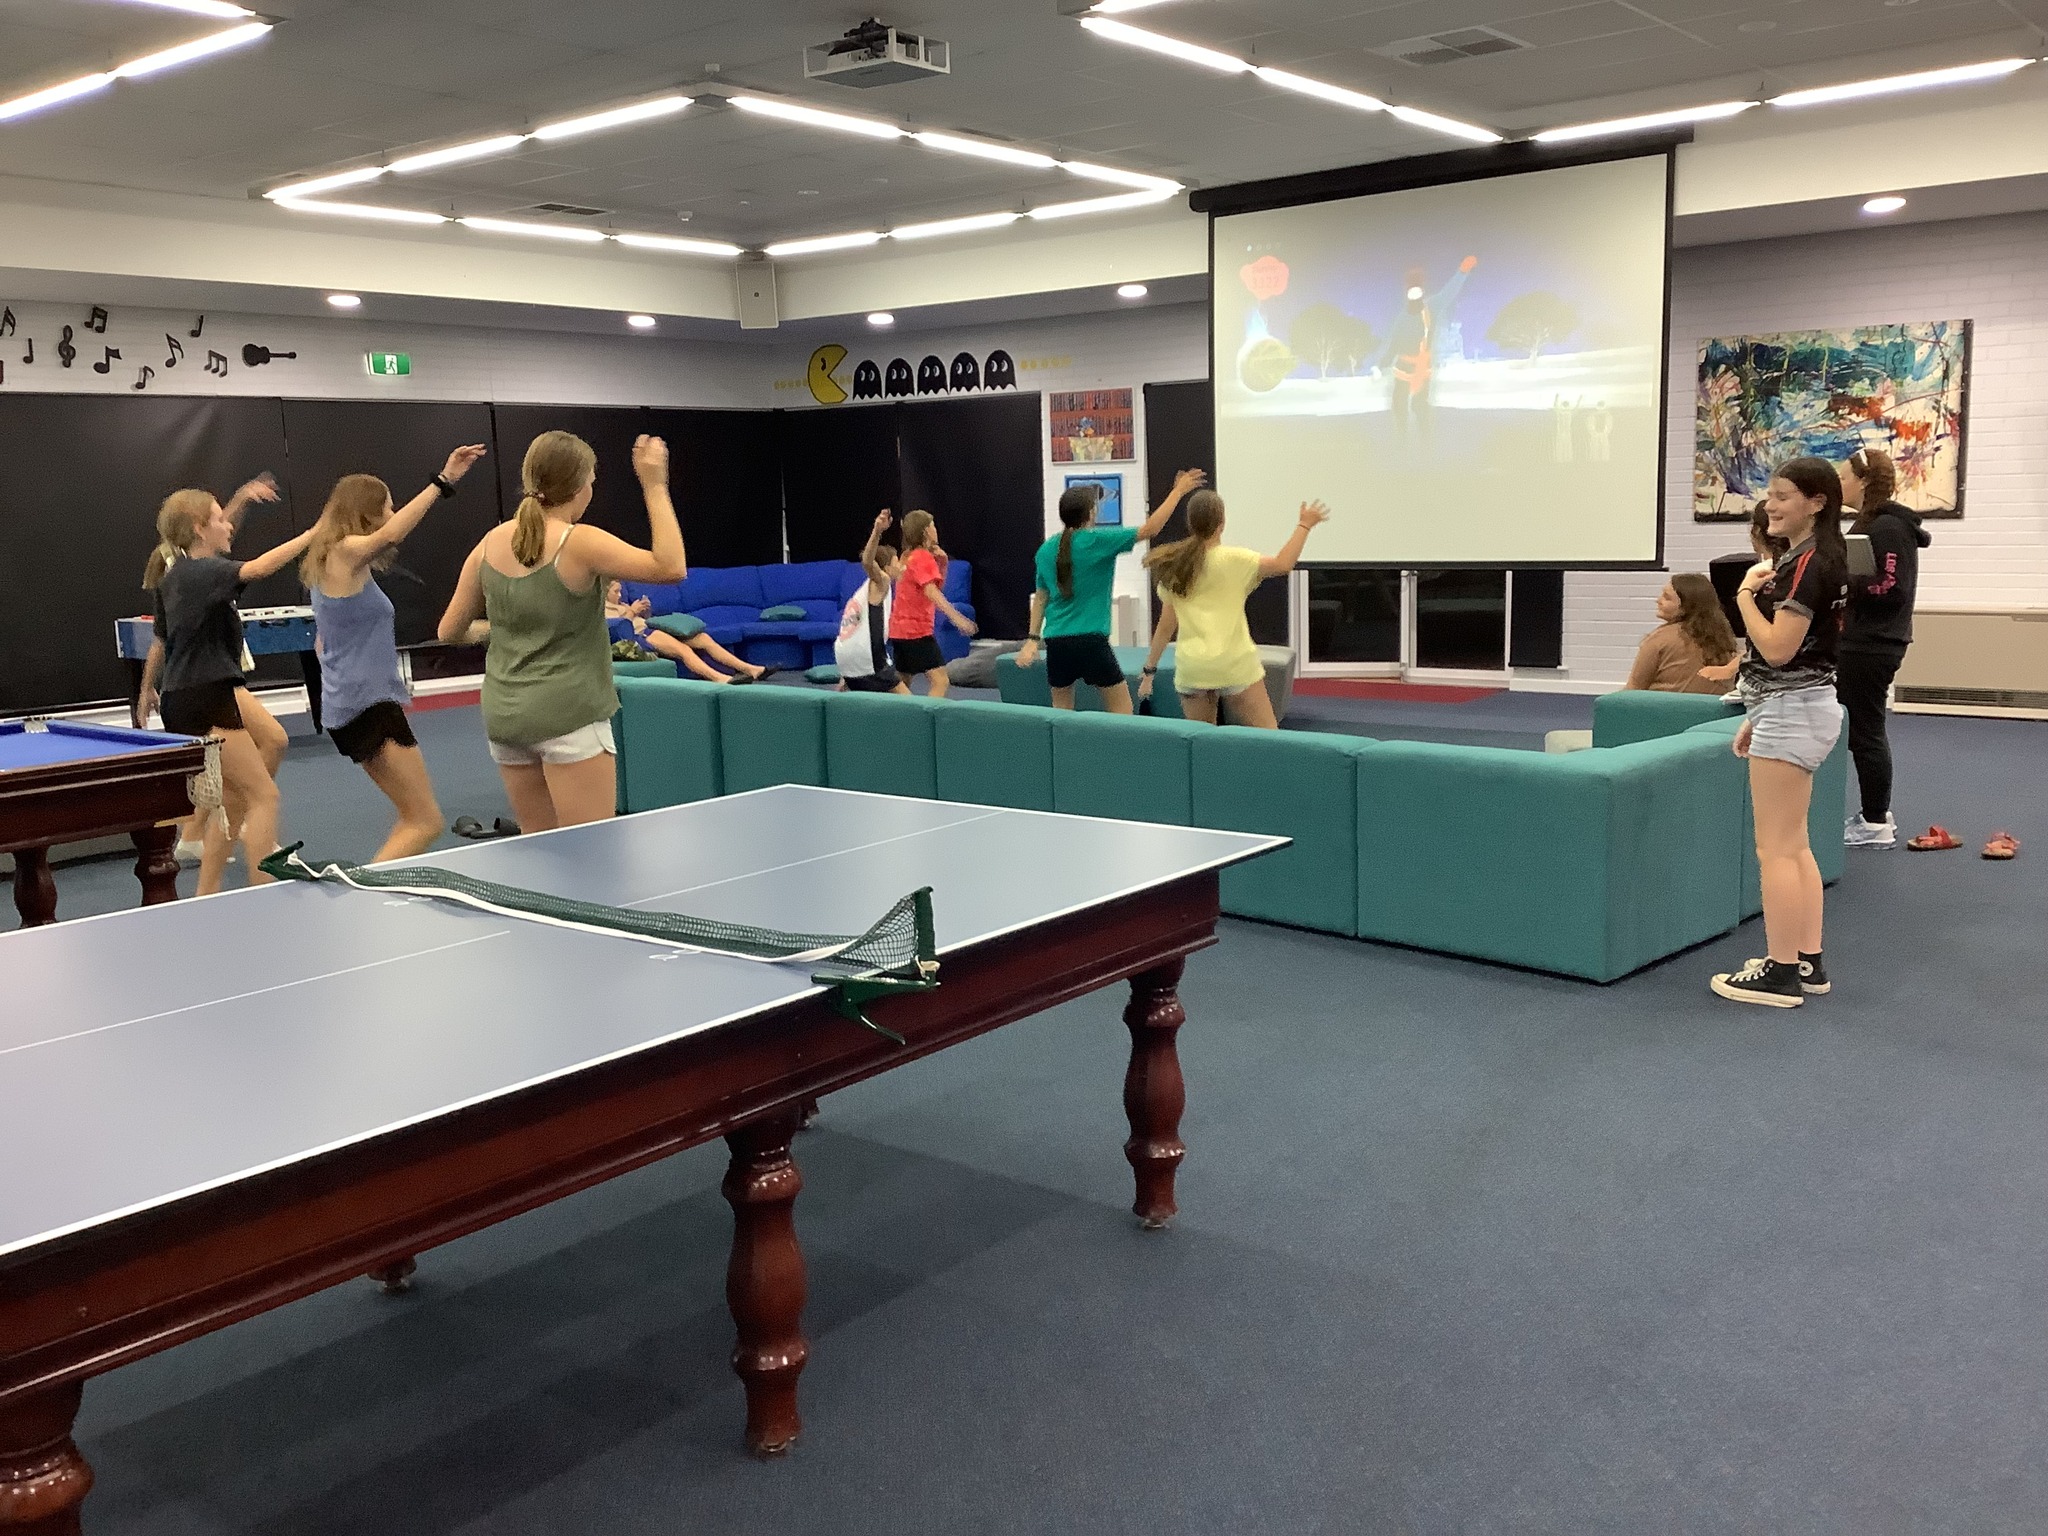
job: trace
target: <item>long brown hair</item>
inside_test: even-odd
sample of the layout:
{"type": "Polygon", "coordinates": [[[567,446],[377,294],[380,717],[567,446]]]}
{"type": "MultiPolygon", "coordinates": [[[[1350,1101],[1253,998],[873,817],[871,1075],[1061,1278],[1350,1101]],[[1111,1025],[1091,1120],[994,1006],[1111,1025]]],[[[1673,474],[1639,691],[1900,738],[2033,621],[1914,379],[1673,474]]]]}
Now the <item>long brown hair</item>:
{"type": "MultiPolygon", "coordinates": [[[[387,484],[377,477],[361,473],[345,476],[336,484],[320,514],[300,567],[301,580],[310,589],[318,586],[325,576],[328,558],[341,540],[375,533],[390,497],[387,484]]],[[[387,569],[397,555],[395,546],[381,552],[371,563],[375,569],[387,569]]]]}
{"type": "Polygon", "coordinates": [[[1832,463],[1819,457],[1803,456],[1786,462],[1775,470],[1772,478],[1785,480],[1806,497],[1823,499],[1824,504],[1815,516],[1813,533],[1816,549],[1835,573],[1846,579],[1846,547],[1841,525],[1842,493],[1839,475],[1832,463]]]}
{"type": "Polygon", "coordinates": [[[596,456],[589,443],[572,433],[556,430],[541,434],[531,442],[522,462],[522,486],[525,494],[516,512],[511,551],[515,560],[525,567],[539,566],[546,551],[546,511],[572,501],[594,475],[596,456]]]}
{"type": "Polygon", "coordinates": [[[157,588],[171,565],[188,552],[200,525],[208,520],[217,501],[210,492],[196,489],[183,489],[173,493],[161,504],[156,520],[159,542],[148,558],[142,585],[151,590],[157,588]]]}
{"type": "Polygon", "coordinates": [[[1206,559],[1206,541],[1221,530],[1224,520],[1225,505],[1220,495],[1211,489],[1196,491],[1188,500],[1186,514],[1190,537],[1153,549],[1145,558],[1145,566],[1154,571],[1158,589],[1171,596],[1185,597],[1201,575],[1206,559]]]}
{"type": "Polygon", "coordinates": [[[1753,508],[1750,520],[1750,531],[1752,546],[1760,558],[1765,557],[1775,560],[1783,556],[1789,548],[1788,541],[1770,533],[1768,523],[1768,502],[1760,499],[1753,508]]]}
{"type": "Polygon", "coordinates": [[[1699,649],[1706,663],[1711,666],[1722,665],[1736,655],[1736,640],[1711,581],[1702,574],[1688,572],[1672,575],[1670,584],[1681,605],[1677,624],[1699,649]]]}
{"type": "Polygon", "coordinates": [[[1893,500],[1896,488],[1897,476],[1894,462],[1888,453],[1879,449],[1863,448],[1849,458],[1848,467],[1863,484],[1862,503],[1853,527],[1857,532],[1864,529],[1878,507],[1893,500]]]}
{"type": "Polygon", "coordinates": [[[919,509],[910,511],[902,518],[900,526],[901,550],[906,559],[913,550],[927,546],[934,521],[932,514],[926,510],[919,509]]]}
{"type": "Polygon", "coordinates": [[[1056,578],[1059,594],[1064,599],[1071,600],[1073,596],[1073,566],[1071,545],[1074,532],[1087,526],[1093,518],[1098,506],[1099,488],[1092,486],[1074,486],[1064,491],[1058,501],[1058,514],[1063,525],[1056,560],[1056,578]]]}

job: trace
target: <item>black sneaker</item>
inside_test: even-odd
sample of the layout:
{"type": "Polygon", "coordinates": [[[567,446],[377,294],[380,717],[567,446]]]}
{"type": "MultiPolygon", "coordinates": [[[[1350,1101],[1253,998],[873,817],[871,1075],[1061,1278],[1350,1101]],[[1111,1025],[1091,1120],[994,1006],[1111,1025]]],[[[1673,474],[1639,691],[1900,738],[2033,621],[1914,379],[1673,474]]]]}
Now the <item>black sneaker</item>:
{"type": "Polygon", "coordinates": [[[1715,975],[1710,982],[1712,990],[1719,996],[1740,1002],[1787,1008],[1802,1006],[1804,1000],[1801,967],[1763,958],[1750,961],[1740,971],[1715,975]]]}
{"type": "MultiPolygon", "coordinates": [[[[1798,964],[1803,992],[1807,995],[1827,995],[1831,990],[1831,983],[1827,975],[1821,954],[1801,952],[1798,964]]],[[[1752,958],[1745,962],[1745,968],[1754,967],[1763,963],[1762,958],[1752,958]]]]}

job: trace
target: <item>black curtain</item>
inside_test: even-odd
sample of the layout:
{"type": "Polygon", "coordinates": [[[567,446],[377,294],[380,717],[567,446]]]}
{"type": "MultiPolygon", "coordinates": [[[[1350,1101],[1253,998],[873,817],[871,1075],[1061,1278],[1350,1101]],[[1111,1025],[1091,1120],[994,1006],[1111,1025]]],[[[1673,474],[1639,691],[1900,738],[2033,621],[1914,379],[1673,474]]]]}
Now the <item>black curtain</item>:
{"type": "Polygon", "coordinates": [[[497,470],[504,516],[512,516],[523,498],[520,469],[531,440],[550,430],[564,430],[583,438],[596,452],[596,487],[586,521],[644,549],[649,539],[649,523],[630,456],[635,438],[649,430],[649,412],[639,407],[612,407],[498,404],[492,407],[495,424],[497,470]]]}
{"type": "Polygon", "coordinates": [[[908,510],[899,455],[899,424],[905,408],[894,404],[776,412],[777,448],[781,464],[783,508],[789,558],[793,562],[857,558],[877,512],[886,507],[901,513],[908,510]]]}
{"type": "Polygon", "coordinates": [[[487,404],[377,400],[355,401],[288,400],[283,403],[284,428],[290,454],[292,484],[306,522],[316,519],[333,485],[345,474],[368,472],[386,481],[395,506],[402,506],[427,485],[457,445],[482,442],[491,455],[462,481],[455,500],[435,507],[401,547],[393,567],[377,576],[396,609],[396,638],[402,646],[430,642],[470,550],[502,515],[491,406],[487,404]]]}
{"type": "Polygon", "coordinates": [[[1509,645],[1509,664],[1514,667],[1557,668],[1562,666],[1564,591],[1564,571],[1544,568],[1540,570],[1517,570],[1512,573],[1512,606],[1509,645]]]}
{"type": "MultiPolygon", "coordinates": [[[[250,557],[302,530],[316,513],[294,505],[279,400],[24,394],[0,396],[0,460],[11,466],[3,499],[8,551],[0,575],[0,712],[25,713],[126,698],[128,679],[114,649],[113,620],[150,611],[151,599],[141,586],[142,567],[155,543],[154,517],[162,497],[185,486],[208,489],[224,500],[243,482],[264,470],[275,474],[285,495],[278,503],[256,506],[245,519],[236,551],[250,557]]],[[[296,572],[286,572],[249,590],[245,604],[267,606],[300,602],[296,572]]]]}
{"type": "Polygon", "coordinates": [[[981,631],[994,638],[1019,639],[1026,633],[1036,551],[1044,539],[1044,483],[1040,398],[1036,392],[922,403],[902,409],[899,439],[904,508],[928,509],[937,521],[940,542],[951,556],[973,563],[973,603],[981,631]]]}
{"type": "Polygon", "coordinates": [[[776,414],[766,411],[707,409],[649,409],[642,430],[664,438],[671,453],[671,489],[682,526],[690,566],[716,567],[781,563],[783,556],[782,490],[776,414]]]}

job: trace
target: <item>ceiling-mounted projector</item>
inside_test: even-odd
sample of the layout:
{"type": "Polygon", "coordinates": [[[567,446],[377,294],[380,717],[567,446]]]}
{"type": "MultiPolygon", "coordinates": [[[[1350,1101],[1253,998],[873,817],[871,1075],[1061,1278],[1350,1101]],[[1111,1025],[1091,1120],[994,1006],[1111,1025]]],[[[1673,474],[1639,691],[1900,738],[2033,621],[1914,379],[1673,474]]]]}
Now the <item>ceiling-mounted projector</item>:
{"type": "Polygon", "coordinates": [[[807,48],[804,55],[805,78],[855,87],[874,87],[951,73],[947,43],[900,32],[873,17],[853,28],[836,41],[807,48]]]}

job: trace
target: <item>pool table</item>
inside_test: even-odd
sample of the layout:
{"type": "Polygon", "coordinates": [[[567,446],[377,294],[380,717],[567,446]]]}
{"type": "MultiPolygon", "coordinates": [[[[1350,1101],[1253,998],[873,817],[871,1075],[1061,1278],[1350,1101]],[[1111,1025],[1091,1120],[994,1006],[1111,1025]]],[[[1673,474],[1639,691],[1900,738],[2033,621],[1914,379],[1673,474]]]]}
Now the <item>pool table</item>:
{"type": "Polygon", "coordinates": [[[47,863],[52,845],[126,833],[137,849],[136,869],[146,905],[176,899],[175,827],[192,809],[187,779],[204,769],[206,748],[201,740],[163,732],[59,721],[0,724],[0,852],[14,855],[14,899],[24,927],[54,922],[57,891],[47,863]]]}

